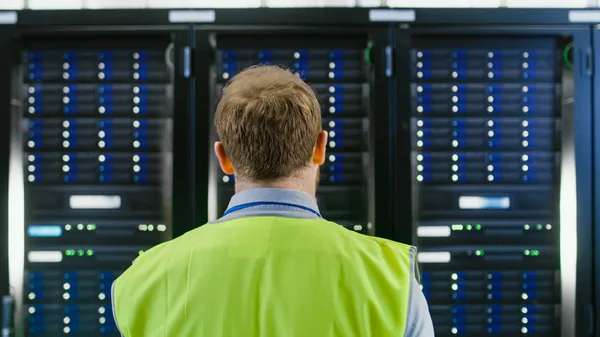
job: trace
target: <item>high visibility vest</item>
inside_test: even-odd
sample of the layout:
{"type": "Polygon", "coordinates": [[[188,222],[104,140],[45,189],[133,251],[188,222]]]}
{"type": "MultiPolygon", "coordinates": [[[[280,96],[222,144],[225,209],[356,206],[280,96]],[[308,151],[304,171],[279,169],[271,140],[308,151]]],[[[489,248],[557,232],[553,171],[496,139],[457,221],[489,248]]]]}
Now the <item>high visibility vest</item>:
{"type": "Polygon", "coordinates": [[[278,217],[247,217],[225,222],[205,225],[169,242],[160,245],[142,254],[130,268],[115,281],[113,292],[113,312],[118,328],[125,337],[398,337],[404,336],[415,251],[413,247],[383,239],[359,234],[322,219],[297,219],[278,217]]]}

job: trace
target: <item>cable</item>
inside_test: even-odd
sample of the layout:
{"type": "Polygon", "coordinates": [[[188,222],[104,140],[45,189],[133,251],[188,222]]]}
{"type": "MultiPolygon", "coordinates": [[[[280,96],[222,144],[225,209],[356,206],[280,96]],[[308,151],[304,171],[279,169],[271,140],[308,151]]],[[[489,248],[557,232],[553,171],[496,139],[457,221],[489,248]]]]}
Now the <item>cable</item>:
{"type": "Polygon", "coordinates": [[[572,69],[573,64],[572,63],[569,59],[569,52],[571,51],[573,47],[573,43],[571,42],[568,44],[567,44],[563,50],[562,56],[563,54],[563,60],[568,68],[571,69],[572,69]]]}
{"type": "Polygon", "coordinates": [[[172,53],[174,49],[174,43],[170,43],[167,47],[165,51],[165,62],[168,67],[171,71],[173,71],[175,67],[174,63],[172,59],[172,53]]]}

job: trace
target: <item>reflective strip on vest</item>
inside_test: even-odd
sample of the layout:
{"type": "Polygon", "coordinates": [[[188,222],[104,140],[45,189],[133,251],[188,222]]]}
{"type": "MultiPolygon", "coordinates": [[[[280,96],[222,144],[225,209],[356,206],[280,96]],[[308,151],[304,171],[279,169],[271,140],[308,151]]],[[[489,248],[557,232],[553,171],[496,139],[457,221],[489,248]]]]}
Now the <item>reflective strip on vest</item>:
{"type": "Polygon", "coordinates": [[[321,219],[297,219],[277,217],[248,217],[200,227],[176,239],[158,246],[141,255],[133,265],[115,282],[113,300],[115,319],[124,337],[356,337],[402,337],[405,331],[411,280],[414,275],[414,259],[416,252],[414,247],[349,231],[338,225],[321,219]]]}

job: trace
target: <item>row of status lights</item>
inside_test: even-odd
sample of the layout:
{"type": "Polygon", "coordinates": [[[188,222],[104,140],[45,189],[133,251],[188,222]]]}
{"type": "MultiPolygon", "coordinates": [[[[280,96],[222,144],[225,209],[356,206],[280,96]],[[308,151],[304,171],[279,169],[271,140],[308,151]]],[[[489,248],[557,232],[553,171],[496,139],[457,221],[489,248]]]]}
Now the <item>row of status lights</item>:
{"type": "MultiPolygon", "coordinates": [[[[468,224],[465,225],[461,224],[452,224],[451,226],[451,230],[454,231],[461,231],[465,230],[469,231],[476,230],[478,231],[483,229],[483,226],[480,224],[474,224],[476,225],[468,224]]],[[[541,224],[538,224],[534,226],[529,224],[525,224],[524,227],[525,230],[538,229],[536,230],[540,231],[544,229],[549,230],[553,229],[551,224],[546,224],[545,226],[541,224]]]]}

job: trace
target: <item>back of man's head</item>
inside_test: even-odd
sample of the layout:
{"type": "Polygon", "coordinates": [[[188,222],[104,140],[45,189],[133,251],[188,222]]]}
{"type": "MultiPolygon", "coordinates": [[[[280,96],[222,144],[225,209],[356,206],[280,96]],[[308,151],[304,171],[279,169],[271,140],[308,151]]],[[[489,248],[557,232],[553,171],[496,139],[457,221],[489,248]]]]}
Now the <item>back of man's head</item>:
{"type": "Polygon", "coordinates": [[[234,168],[237,180],[260,181],[273,181],[284,178],[293,177],[295,173],[311,164],[317,138],[322,129],[320,105],[313,90],[298,76],[284,69],[273,66],[255,66],[247,69],[237,75],[224,87],[221,99],[216,109],[215,124],[225,151],[234,168]]]}

